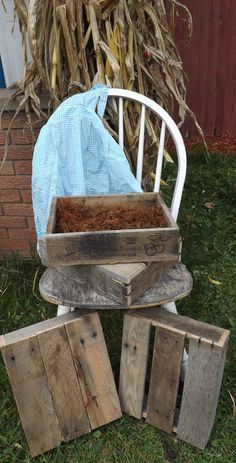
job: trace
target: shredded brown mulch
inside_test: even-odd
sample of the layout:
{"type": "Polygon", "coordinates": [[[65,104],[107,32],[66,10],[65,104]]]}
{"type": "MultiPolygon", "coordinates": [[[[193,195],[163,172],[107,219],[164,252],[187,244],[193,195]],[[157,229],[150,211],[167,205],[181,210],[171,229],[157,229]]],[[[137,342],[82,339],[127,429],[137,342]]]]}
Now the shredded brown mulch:
{"type": "Polygon", "coordinates": [[[168,227],[166,218],[160,205],[155,206],[149,205],[134,207],[117,207],[110,208],[102,206],[98,207],[88,207],[83,206],[79,207],[71,202],[69,198],[62,198],[58,201],[58,205],[56,215],[56,222],[55,233],[61,233],[95,231],[110,230],[133,229],[156,228],[168,227]]]}

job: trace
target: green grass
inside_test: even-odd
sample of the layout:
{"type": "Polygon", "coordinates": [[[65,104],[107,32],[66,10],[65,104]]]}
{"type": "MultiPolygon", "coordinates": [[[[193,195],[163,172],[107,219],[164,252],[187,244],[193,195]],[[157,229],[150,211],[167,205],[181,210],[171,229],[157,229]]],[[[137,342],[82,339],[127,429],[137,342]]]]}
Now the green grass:
{"type": "MultiPolygon", "coordinates": [[[[236,263],[235,259],[236,249],[236,158],[226,159],[211,155],[209,163],[197,156],[189,159],[188,172],[179,221],[184,239],[183,250],[183,260],[193,275],[194,283],[192,294],[178,304],[178,312],[231,330],[231,336],[220,399],[215,423],[209,444],[203,452],[146,424],[143,420],[139,421],[127,416],[86,436],[62,445],[58,448],[33,460],[29,454],[10,388],[4,365],[0,362],[0,462],[9,463],[20,462],[29,463],[33,461],[49,463],[106,463],[174,463],[236,463],[236,418],[233,418],[233,405],[229,392],[236,398],[236,263]],[[222,284],[217,286],[209,282],[209,277],[218,281],[222,284]],[[208,202],[214,202],[214,207],[209,209],[203,205],[208,202]]],[[[6,262],[0,268],[1,277],[0,312],[1,334],[55,315],[56,308],[42,300],[38,292],[38,281],[44,270],[38,262],[26,262],[15,260],[6,262]]],[[[122,326],[122,312],[100,312],[114,372],[118,372],[122,326]]],[[[170,186],[174,182],[168,165],[165,176],[170,186]]],[[[168,200],[170,187],[166,187],[165,195],[168,200]]]]}

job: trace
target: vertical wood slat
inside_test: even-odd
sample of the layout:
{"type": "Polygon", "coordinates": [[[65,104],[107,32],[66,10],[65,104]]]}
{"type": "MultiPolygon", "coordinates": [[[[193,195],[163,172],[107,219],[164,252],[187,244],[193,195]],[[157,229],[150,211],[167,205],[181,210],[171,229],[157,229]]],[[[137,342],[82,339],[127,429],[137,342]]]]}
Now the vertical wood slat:
{"type": "Polygon", "coordinates": [[[147,416],[146,421],[164,431],[171,433],[173,429],[174,416],[178,391],[182,358],[184,345],[185,335],[174,331],[164,327],[157,327],[155,335],[154,348],[152,366],[147,408],[147,416]]]}
{"type": "Polygon", "coordinates": [[[144,148],[144,143],[145,123],[145,116],[146,110],[145,105],[142,105],[141,110],[140,122],[139,139],[138,148],[137,161],[136,174],[136,178],[140,185],[141,185],[142,177],[143,164],[144,148]]]}
{"type": "Polygon", "coordinates": [[[139,419],[141,418],[142,414],[144,396],[146,373],[148,355],[151,320],[137,319],[125,313],[124,318],[122,346],[120,370],[119,395],[122,411],[126,412],[139,419]]]}
{"type": "Polygon", "coordinates": [[[13,343],[15,344],[5,346],[1,349],[15,399],[31,454],[34,456],[58,446],[62,439],[60,427],[52,399],[38,343],[36,337],[32,337],[13,343]]]}
{"type": "Polygon", "coordinates": [[[98,314],[94,313],[71,323],[66,323],[66,329],[76,368],[82,392],[83,398],[92,430],[121,417],[122,415],[112,371],[104,338],[98,314]]]}
{"type": "Polygon", "coordinates": [[[160,185],[162,169],[163,159],[164,151],[165,135],[166,125],[164,121],[162,121],[160,136],[159,145],[158,151],[156,168],[155,177],[154,192],[158,192],[159,194],[160,189],[160,185]]]}
{"type": "Polygon", "coordinates": [[[58,418],[64,441],[68,441],[79,436],[90,432],[90,427],[79,384],[65,328],[64,325],[60,327],[40,333],[37,337],[45,368],[51,393],[58,418]]]}
{"type": "Polygon", "coordinates": [[[223,349],[202,339],[195,337],[191,337],[189,345],[189,351],[188,366],[185,380],[179,420],[177,428],[177,437],[185,441],[202,449],[206,446],[213,426],[220,390],[222,380],[227,346],[227,341],[223,349]]]}
{"type": "Polygon", "coordinates": [[[123,111],[123,98],[121,97],[119,97],[119,144],[122,150],[124,147],[124,132],[123,111]]]}

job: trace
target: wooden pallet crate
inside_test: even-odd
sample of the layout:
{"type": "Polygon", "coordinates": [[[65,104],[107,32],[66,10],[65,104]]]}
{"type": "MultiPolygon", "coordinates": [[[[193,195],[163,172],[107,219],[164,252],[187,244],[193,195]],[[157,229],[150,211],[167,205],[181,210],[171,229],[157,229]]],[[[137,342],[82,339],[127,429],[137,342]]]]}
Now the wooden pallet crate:
{"type": "Polygon", "coordinates": [[[204,449],[209,439],[214,422],[223,374],[229,335],[229,331],[179,315],[168,312],[162,308],[157,307],[152,309],[144,309],[132,310],[125,313],[124,320],[120,373],[119,395],[122,410],[139,419],[144,416],[149,424],[169,433],[176,432],[178,438],[199,448],[204,449]],[[187,340],[188,342],[189,357],[180,406],[176,407],[179,390],[181,365],[183,350],[187,340]],[[155,336],[148,393],[145,397],[145,388],[147,384],[147,369],[151,327],[155,328],[155,336]]]}
{"type": "Polygon", "coordinates": [[[47,266],[52,266],[108,264],[132,262],[155,262],[178,261],[181,250],[181,240],[179,228],[173,219],[168,209],[159,193],[142,193],[138,194],[117,195],[97,196],[87,196],[60,198],[53,198],[46,234],[39,240],[41,260],[43,264],[47,266]],[[131,208],[154,206],[157,210],[161,209],[164,218],[167,225],[162,227],[139,229],[92,231],[81,232],[59,233],[55,232],[57,217],[58,203],[66,199],[74,207],[78,208],[83,207],[96,208],[100,207],[111,208],[121,207],[125,209],[131,208]]]}
{"type": "Polygon", "coordinates": [[[31,454],[35,456],[56,447],[61,443],[88,433],[101,426],[121,417],[121,410],[100,321],[97,312],[82,310],[77,310],[68,314],[38,323],[0,337],[0,346],[26,438],[31,454]]]}
{"type": "MultiPolygon", "coordinates": [[[[113,301],[126,307],[130,305],[146,292],[150,288],[159,281],[163,273],[167,272],[170,268],[174,266],[175,262],[153,262],[149,263],[135,263],[103,265],[86,265],[57,267],[56,271],[68,279],[76,282],[77,287],[82,286],[83,290],[87,291],[91,294],[94,292],[106,296],[113,301]]],[[[68,292],[69,282],[65,288],[68,292]]]]}

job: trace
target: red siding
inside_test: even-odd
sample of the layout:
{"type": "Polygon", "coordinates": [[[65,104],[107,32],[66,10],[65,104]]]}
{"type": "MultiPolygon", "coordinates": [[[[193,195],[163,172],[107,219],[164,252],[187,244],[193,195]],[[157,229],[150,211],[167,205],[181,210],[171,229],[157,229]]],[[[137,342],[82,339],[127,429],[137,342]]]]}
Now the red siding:
{"type": "MultiPolygon", "coordinates": [[[[191,12],[193,19],[193,34],[188,46],[184,43],[183,38],[186,34],[186,26],[182,20],[176,18],[175,36],[182,59],[187,78],[186,82],[187,92],[187,102],[195,114],[206,135],[231,136],[236,136],[236,26],[236,7],[234,0],[185,0],[184,2],[191,12]]],[[[193,136],[198,132],[189,116],[182,130],[183,136],[193,136]]]]}

